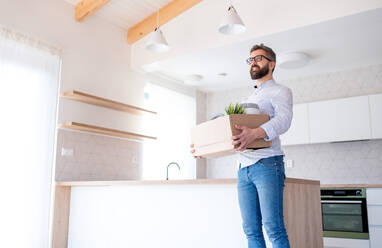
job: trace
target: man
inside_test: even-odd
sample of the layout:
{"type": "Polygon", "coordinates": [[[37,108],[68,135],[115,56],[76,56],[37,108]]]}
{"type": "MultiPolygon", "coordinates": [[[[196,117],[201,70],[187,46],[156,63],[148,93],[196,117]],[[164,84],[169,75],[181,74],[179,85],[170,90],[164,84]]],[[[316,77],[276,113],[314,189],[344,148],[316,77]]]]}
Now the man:
{"type": "Polygon", "coordinates": [[[284,133],[289,129],[292,118],[292,107],[293,103],[291,90],[284,86],[277,84],[273,79],[273,73],[276,63],[276,56],[272,49],[262,44],[253,46],[250,52],[250,56],[246,61],[250,66],[250,75],[252,79],[256,81],[255,91],[249,97],[246,102],[258,104],[261,113],[270,115],[270,120],[254,130],[244,126],[236,126],[236,128],[242,130],[240,134],[232,137],[233,143],[239,153],[239,160],[240,164],[238,172],[238,182],[237,186],[239,203],[243,222],[243,229],[247,237],[248,243],[248,248],[266,248],[262,228],[263,223],[268,236],[273,248],[289,248],[290,246],[284,223],[283,214],[283,195],[285,175],[283,158],[284,154],[281,148],[279,136],[284,133]],[[246,150],[247,146],[255,139],[263,139],[272,141],[272,146],[268,148],[253,150],[246,150]]]}

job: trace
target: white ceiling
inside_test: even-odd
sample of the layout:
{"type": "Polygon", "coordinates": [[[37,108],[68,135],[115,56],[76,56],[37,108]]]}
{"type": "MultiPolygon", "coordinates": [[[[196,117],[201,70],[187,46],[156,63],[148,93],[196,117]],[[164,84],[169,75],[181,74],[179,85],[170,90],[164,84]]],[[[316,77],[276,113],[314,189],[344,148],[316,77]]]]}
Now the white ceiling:
{"type": "Polygon", "coordinates": [[[179,57],[156,62],[152,64],[145,65],[143,69],[151,74],[169,77],[180,80],[185,80],[189,74],[201,74],[203,78],[197,88],[204,91],[214,91],[247,86],[255,83],[249,78],[248,66],[245,61],[253,44],[263,43],[273,48],[277,54],[295,51],[307,53],[311,59],[307,66],[299,69],[289,70],[276,68],[274,76],[278,80],[284,80],[337,71],[345,70],[353,68],[382,63],[382,8],[329,21],[250,40],[179,57]],[[218,73],[228,73],[226,77],[219,76],[218,73]]]}
{"type": "MultiPolygon", "coordinates": [[[[94,15],[98,16],[126,30],[138,23],[155,12],[160,8],[168,4],[172,0],[112,0],[103,7],[96,11],[94,15]]],[[[82,1],[80,0],[64,0],[74,5],[82,1]]]]}
{"type": "MultiPolygon", "coordinates": [[[[144,65],[142,69],[152,76],[170,79],[181,84],[186,81],[188,75],[196,74],[203,75],[202,79],[196,88],[203,91],[214,91],[247,86],[255,83],[249,78],[248,66],[245,61],[253,44],[263,43],[273,48],[278,55],[287,52],[297,51],[307,53],[311,59],[307,66],[299,69],[291,70],[276,68],[274,76],[278,81],[349,69],[374,64],[382,64],[382,8],[369,11],[299,28],[235,43],[221,47],[217,47],[191,54],[176,57],[144,65]],[[225,77],[219,76],[220,73],[228,73],[225,77]]],[[[168,3],[172,0],[112,0],[94,14],[126,30],[133,26],[168,3]]],[[[252,15],[253,20],[248,21],[247,26],[262,25],[255,22],[257,19],[252,15]]],[[[240,4],[244,13],[244,5],[256,4],[249,1],[235,3],[240,4]]],[[[74,5],[82,0],[64,0],[74,5]]]]}

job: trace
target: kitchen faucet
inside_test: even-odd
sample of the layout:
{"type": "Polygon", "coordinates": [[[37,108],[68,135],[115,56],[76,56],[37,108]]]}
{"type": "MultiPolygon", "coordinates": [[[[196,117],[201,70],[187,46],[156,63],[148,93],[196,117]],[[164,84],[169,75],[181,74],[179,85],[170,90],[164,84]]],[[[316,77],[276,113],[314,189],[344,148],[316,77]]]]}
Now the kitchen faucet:
{"type": "Polygon", "coordinates": [[[167,169],[166,180],[168,180],[168,170],[169,166],[173,164],[177,165],[177,166],[180,171],[180,167],[179,164],[175,162],[172,162],[167,165],[167,169]]]}

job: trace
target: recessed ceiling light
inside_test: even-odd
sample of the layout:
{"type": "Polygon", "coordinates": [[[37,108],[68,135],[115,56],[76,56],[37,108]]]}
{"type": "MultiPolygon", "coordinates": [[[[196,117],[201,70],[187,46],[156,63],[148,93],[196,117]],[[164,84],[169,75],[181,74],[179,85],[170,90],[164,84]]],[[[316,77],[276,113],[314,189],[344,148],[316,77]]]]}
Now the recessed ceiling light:
{"type": "Polygon", "coordinates": [[[287,53],[279,55],[276,62],[280,68],[285,69],[293,69],[300,68],[304,66],[308,63],[309,59],[308,55],[303,53],[297,52],[289,52],[291,53],[287,53]]]}
{"type": "Polygon", "coordinates": [[[200,82],[203,78],[203,76],[199,74],[190,74],[185,77],[184,83],[188,85],[196,86],[200,84],[200,82]]]}

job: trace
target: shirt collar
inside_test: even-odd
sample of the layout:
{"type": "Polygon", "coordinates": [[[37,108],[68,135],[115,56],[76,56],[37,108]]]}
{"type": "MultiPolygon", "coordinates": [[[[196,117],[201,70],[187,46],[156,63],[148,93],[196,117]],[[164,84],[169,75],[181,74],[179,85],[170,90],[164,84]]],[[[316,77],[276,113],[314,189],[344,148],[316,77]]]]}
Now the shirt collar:
{"type": "Polygon", "coordinates": [[[266,81],[261,84],[260,85],[259,87],[255,86],[256,89],[262,89],[270,85],[274,84],[274,80],[272,79],[267,81],[266,81]]]}

